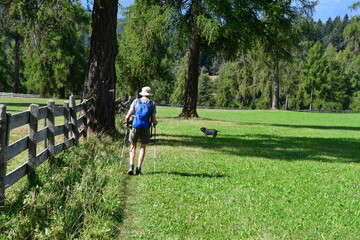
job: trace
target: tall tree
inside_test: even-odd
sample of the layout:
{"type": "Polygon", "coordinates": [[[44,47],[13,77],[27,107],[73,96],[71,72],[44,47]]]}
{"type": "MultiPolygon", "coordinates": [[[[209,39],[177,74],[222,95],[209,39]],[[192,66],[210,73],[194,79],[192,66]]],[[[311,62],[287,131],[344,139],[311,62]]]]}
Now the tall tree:
{"type": "Polygon", "coordinates": [[[216,52],[222,50],[227,57],[234,57],[240,48],[243,50],[250,47],[255,40],[260,38],[271,43],[276,43],[276,38],[270,35],[272,26],[278,26],[289,25],[297,15],[303,14],[303,10],[311,6],[311,1],[264,1],[260,0],[254,1],[237,1],[185,0],[183,1],[168,1],[173,11],[174,22],[177,22],[178,31],[182,32],[188,41],[189,47],[188,77],[183,110],[179,117],[198,117],[196,108],[198,88],[199,66],[199,57],[201,52],[206,49],[212,49],[216,52]]]}
{"type": "Polygon", "coordinates": [[[6,53],[7,46],[9,43],[8,44],[8,39],[2,34],[0,29],[0,91],[11,91],[12,86],[11,81],[11,67],[9,63],[8,55],[6,53]]]}
{"type": "Polygon", "coordinates": [[[36,15],[36,23],[28,31],[30,37],[25,38],[24,59],[25,66],[24,69],[24,74],[27,80],[26,85],[28,90],[39,93],[43,96],[57,96],[64,99],[66,94],[78,94],[81,92],[85,73],[88,49],[85,45],[85,41],[90,21],[90,17],[80,5],[80,3],[75,4],[68,1],[58,1],[57,4],[51,4],[44,2],[39,9],[36,15]]]}
{"type": "Polygon", "coordinates": [[[185,56],[177,61],[176,67],[174,71],[175,73],[175,81],[171,97],[170,98],[170,103],[173,104],[183,104],[183,102],[185,91],[185,83],[188,75],[187,66],[188,55],[186,54],[185,56]]]}
{"type": "Polygon", "coordinates": [[[214,102],[214,100],[213,95],[215,91],[214,92],[213,82],[206,68],[202,66],[201,71],[199,78],[199,90],[198,95],[199,93],[198,100],[198,104],[204,106],[213,106],[214,102]]]}
{"type": "MultiPolygon", "coordinates": [[[[166,74],[164,71],[163,63],[166,58],[166,46],[165,41],[169,42],[166,37],[168,28],[163,26],[167,26],[169,17],[167,9],[161,5],[159,0],[137,0],[124,12],[125,18],[121,24],[123,28],[120,34],[119,46],[121,50],[117,58],[118,79],[119,86],[123,92],[133,95],[137,95],[142,86],[152,86],[155,80],[165,83],[166,74]]],[[[159,91],[167,89],[161,89],[157,86],[153,88],[157,97],[159,91]]]]}
{"type": "Polygon", "coordinates": [[[301,74],[301,78],[302,80],[301,85],[302,85],[299,91],[303,91],[299,94],[304,94],[305,103],[311,111],[313,109],[313,105],[315,98],[316,94],[319,90],[321,81],[321,72],[325,66],[324,58],[323,58],[325,50],[323,45],[318,41],[310,50],[305,64],[303,70],[301,74]]]}
{"type": "MultiPolygon", "coordinates": [[[[342,63],[346,74],[350,80],[351,91],[351,95],[350,109],[360,111],[360,16],[356,16],[352,18],[350,22],[346,27],[344,31],[344,38],[347,44],[346,48],[343,52],[343,59],[342,63]]],[[[354,3],[350,8],[355,9],[353,10],[360,8],[360,1],[354,3]]]]}
{"type": "Polygon", "coordinates": [[[2,32],[6,34],[8,37],[14,41],[13,46],[13,72],[12,76],[13,82],[13,92],[19,92],[20,80],[20,76],[21,62],[20,58],[22,41],[23,41],[23,36],[24,26],[26,22],[25,17],[27,16],[22,12],[28,13],[26,9],[30,4],[17,0],[13,1],[7,0],[3,0],[0,4],[1,24],[2,32]]]}
{"type": "Polygon", "coordinates": [[[190,19],[190,32],[189,55],[188,74],[188,78],[185,91],[185,101],[183,109],[180,115],[182,117],[198,117],[196,110],[197,101],[198,93],[198,88],[199,68],[200,46],[201,42],[198,27],[198,19],[200,14],[201,6],[201,0],[192,0],[190,4],[189,11],[190,19]]]}
{"type": "Polygon", "coordinates": [[[109,132],[115,128],[115,86],[116,82],[115,59],[118,51],[117,46],[117,37],[116,33],[117,21],[118,0],[95,0],[94,2],[92,14],[92,30],[90,52],[87,74],[84,85],[83,92],[83,99],[87,99],[91,97],[95,99],[95,110],[94,117],[95,121],[89,126],[93,131],[104,132],[109,132]]]}

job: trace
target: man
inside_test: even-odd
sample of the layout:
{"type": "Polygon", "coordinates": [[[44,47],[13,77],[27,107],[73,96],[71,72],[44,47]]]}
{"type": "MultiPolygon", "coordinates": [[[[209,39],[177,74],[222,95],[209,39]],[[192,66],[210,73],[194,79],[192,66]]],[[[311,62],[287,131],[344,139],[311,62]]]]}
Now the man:
{"type": "Polygon", "coordinates": [[[150,100],[153,95],[150,87],[147,86],[142,88],[142,91],[138,94],[142,96],[142,97],[134,100],[131,105],[129,110],[125,118],[125,121],[128,127],[130,127],[129,119],[134,113],[135,117],[133,120],[132,127],[130,132],[129,139],[131,144],[130,151],[130,167],[128,171],[129,176],[134,174],[134,162],[136,154],[137,142],[140,137],[141,145],[138,160],[138,164],[136,168],[136,175],[141,175],[141,168],[145,155],[146,146],[150,141],[150,131],[151,123],[155,126],[158,122],[156,118],[156,107],[155,103],[150,100]]]}

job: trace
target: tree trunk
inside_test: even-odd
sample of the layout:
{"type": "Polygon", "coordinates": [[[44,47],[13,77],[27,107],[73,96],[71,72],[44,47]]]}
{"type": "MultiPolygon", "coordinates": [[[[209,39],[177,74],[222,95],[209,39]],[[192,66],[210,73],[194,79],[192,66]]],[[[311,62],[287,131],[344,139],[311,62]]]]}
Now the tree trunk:
{"type": "Polygon", "coordinates": [[[115,84],[116,80],[115,63],[115,58],[117,54],[117,38],[116,34],[117,20],[118,1],[114,0],[95,0],[93,5],[92,22],[92,30],[90,52],[88,68],[83,90],[83,99],[87,99],[91,97],[95,98],[95,109],[94,116],[90,116],[91,122],[89,126],[93,131],[102,132],[109,132],[115,128],[115,84]]]}
{"type": "Polygon", "coordinates": [[[65,99],[65,87],[62,87],[58,89],[58,97],[61,99],[65,99]]]}
{"type": "Polygon", "coordinates": [[[13,52],[14,54],[14,64],[13,83],[13,91],[14,93],[18,93],[19,92],[20,78],[20,63],[21,65],[20,58],[20,53],[21,37],[20,35],[16,33],[14,37],[15,41],[15,44],[13,52]]]}
{"type": "Polygon", "coordinates": [[[200,45],[200,38],[198,33],[197,24],[197,17],[200,11],[200,5],[199,0],[193,0],[191,7],[191,11],[190,22],[191,26],[190,43],[189,52],[188,75],[188,79],[186,88],[185,93],[185,101],[184,106],[182,112],[178,117],[199,117],[196,110],[198,90],[199,67],[200,45]]]}
{"type": "Polygon", "coordinates": [[[310,102],[309,110],[312,111],[312,107],[313,97],[313,86],[311,89],[310,102]]]}
{"type": "Polygon", "coordinates": [[[274,82],[273,89],[274,87],[273,98],[271,110],[278,110],[279,108],[279,92],[280,88],[279,77],[279,64],[277,60],[275,60],[274,63],[274,82]]]}

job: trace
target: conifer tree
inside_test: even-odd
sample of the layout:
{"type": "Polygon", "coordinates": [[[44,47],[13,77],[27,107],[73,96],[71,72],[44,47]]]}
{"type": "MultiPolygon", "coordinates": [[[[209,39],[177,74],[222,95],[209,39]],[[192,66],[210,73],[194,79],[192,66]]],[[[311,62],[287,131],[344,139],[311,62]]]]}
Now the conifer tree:
{"type": "MultiPolygon", "coordinates": [[[[119,86],[126,93],[137,96],[140,89],[144,86],[152,86],[155,79],[161,82],[166,82],[166,73],[163,77],[164,72],[163,65],[168,66],[163,62],[166,57],[166,48],[165,43],[169,44],[166,37],[169,33],[167,33],[168,28],[166,27],[168,24],[169,14],[166,8],[160,5],[160,1],[153,0],[147,1],[135,1],[125,12],[125,18],[122,23],[123,29],[120,35],[119,46],[121,50],[117,58],[117,63],[119,86]]],[[[157,97],[157,91],[161,91],[158,86],[152,89],[157,97]]]]}
{"type": "Polygon", "coordinates": [[[94,120],[89,127],[94,131],[107,133],[115,128],[115,87],[116,81],[115,60],[118,50],[116,30],[117,26],[117,20],[118,0],[95,0],[94,2],[92,14],[92,29],[90,53],[85,81],[82,96],[84,100],[93,97],[95,100],[95,112],[93,118],[94,120]]]}
{"type": "Polygon", "coordinates": [[[29,29],[29,37],[25,38],[24,61],[24,75],[27,81],[25,84],[28,90],[35,93],[39,93],[43,96],[57,96],[64,99],[65,95],[78,94],[81,92],[85,71],[88,50],[84,42],[85,35],[89,25],[89,16],[79,4],[74,4],[67,1],[60,1],[56,4],[43,3],[34,17],[36,21],[33,27],[29,29]]]}

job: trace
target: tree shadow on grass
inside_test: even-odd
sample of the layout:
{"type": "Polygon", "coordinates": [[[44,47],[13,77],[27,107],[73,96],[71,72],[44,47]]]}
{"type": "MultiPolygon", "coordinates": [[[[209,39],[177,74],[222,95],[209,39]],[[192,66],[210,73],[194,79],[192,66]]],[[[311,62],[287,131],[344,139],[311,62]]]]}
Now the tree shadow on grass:
{"type": "Polygon", "coordinates": [[[161,172],[151,173],[154,174],[165,174],[176,175],[186,177],[192,177],[209,178],[223,178],[227,176],[223,174],[217,174],[199,173],[196,174],[192,173],[188,173],[172,171],[173,172],[169,172],[159,171],[161,172]]]}
{"type": "Polygon", "coordinates": [[[304,128],[322,130],[341,130],[356,131],[360,131],[360,127],[341,126],[327,126],[309,125],[299,125],[281,124],[276,124],[258,123],[242,123],[242,125],[258,125],[280,127],[294,128],[297,129],[304,128]]]}
{"type": "MultiPolygon", "coordinates": [[[[229,122],[233,123],[237,125],[254,125],[259,126],[280,127],[291,128],[300,129],[302,128],[322,130],[341,130],[356,131],[360,131],[360,127],[348,126],[331,126],[311,125],[304,125],[290,124],[286,124],[266,123],[247,122],[243,122],[227,121],[226,120],[222,122],[229,122]]],[[[203,118],[204,120],[209,121],[220,121],[218,120],[203,118]]]]}
{"type": "Polygon", "coordinates": [[[288,137],[264,134],[249,134],[225,136],[227,135],[218,136],[218,139],[207,138],[198,136],[161,134],[157,137],[157,145],[180,147],[189,147],[209,149],[209,151],[214,151],[225,154],[242,157],[251,157],[266,158],[275,160],[294,161],[302,161],[307,160],[312,161],[354,163],[360,163],[360,139],[338,138],[319,138],[297,137],[288,137]]]}

